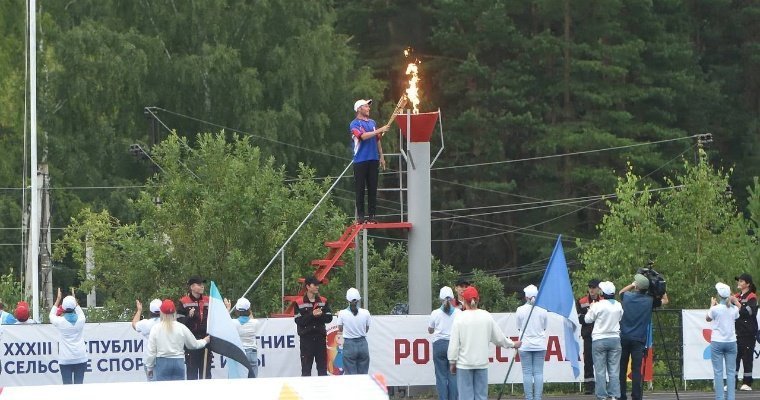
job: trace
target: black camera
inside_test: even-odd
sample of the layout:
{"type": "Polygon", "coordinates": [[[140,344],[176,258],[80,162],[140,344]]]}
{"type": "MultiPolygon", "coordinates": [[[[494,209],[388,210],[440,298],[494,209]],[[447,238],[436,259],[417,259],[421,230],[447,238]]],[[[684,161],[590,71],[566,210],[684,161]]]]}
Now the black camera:
{"type": "Polygon", "coordinates": [[[649,281],[649,287],[647,291],[647,294],[656,298],[660,299],[665,295],[666,291],[666,281],[663,275],[653,269],[654,262],[650,260],[647,264],[647,266],[638,269],[637,273],[642,275],[646,277],[649,281]]]}

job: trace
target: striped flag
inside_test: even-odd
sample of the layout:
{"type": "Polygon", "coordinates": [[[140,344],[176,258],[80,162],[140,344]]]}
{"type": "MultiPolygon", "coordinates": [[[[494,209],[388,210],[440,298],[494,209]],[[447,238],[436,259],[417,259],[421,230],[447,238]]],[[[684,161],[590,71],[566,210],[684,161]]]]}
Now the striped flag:
{"type": "Polygon", "coordinates": [[[567,266],[560,235],[558,238],[546,271],[543,277],[535,303],[535,307],[541,307],[550,312],[558,314],[564,317],[565,354],[565,361],[569,360],[575,377],[578,378],[580,371],[579,363],[580,355],[578,340],[579,325],[577,313],[574,305],[575,303],[567,266]]]}
{"type": "Polygon", "coordinates": [[[210,337],[210,341],[208,345],[209,350],[233,360],[243,365],[248,371],[248,378],[254,378],[253,371],[251,364],[247,358],[243,348],[241,340],[232,320],[224,304],[223,299],[214,282],[211,280],[210,291],[210,299],[207,331],[210,337]]]}

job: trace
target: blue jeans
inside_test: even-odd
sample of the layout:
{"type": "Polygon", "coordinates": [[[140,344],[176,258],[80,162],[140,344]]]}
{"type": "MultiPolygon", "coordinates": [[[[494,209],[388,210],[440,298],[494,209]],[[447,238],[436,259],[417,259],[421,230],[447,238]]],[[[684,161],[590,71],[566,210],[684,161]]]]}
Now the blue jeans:
{"type": "Polygon", "coordinates": [[[723,377],[725,363],[726,381],[726,396],[727,400],[734,400],[736,387],[736,372],[737,342],[711,342],[711,358],[714,375],[714,388],[716,400],[724,400],[724,393],[723,388],[724,384],[723,377]]]}
{"type": "Polygon", "coordinates": [[[436,385],[439,400],[458,400],[457,385],[457,379],[456,375],[451,374],[447,354],[449,340],[439,339],[433,343],[433,361],[435,369],[436,385]]]}
{"type": "Polygon", "coordinates": [[[621,350],[621,343],[618,337],[609,338],[593,340],[592,345],[592,349],[595,372],[595,392],[597,399],[605,399],[608,397],[620,398],[620,384],[619,377],[621,350]],[[606,380],[609,376],[609,382],[606,380]]]}
{"type": "MultiPolygon", "coordinates": [[[[228,359],[227,362],[228,375],[228,379],[243,379],[248,378],[248,370],[241,364],[232,359],[228,359]]],[[[256,349],[246,348],[245,353],[246,357],[252,366],[254,378],[258,375],[258,368],[257,351],[256,349]]]]}
{"type": "Polygon", "coordinates": [[[488,384],[488,369],[460,369],[458,368],[456,373],[457,377],[458,395],[458,400],[487,400],[488,384]]]}
{"type": "Polygon", "coordinates": [[[359,338],[348,338],[344,339],[343,350],[343,356],[344,370],[346,375],[361,374],[367,374],[368,372],[370,359],[367,340],[363,337],[359,338]]]}
{"type": "Polygon", "coordinates": [[[86,370],[86,363],[80,363],[76,364],[63,364],[59,365],[61,375],[63,384],[82,384],[83,382],[84,374],[86,370]]]}
{"type": "Polygon", "coordinates": [[[171,358],[157,357],[155,362],[154,371],[154,380],[159,381],[186,380],[186,370],[185,363],[183,358],[171,358]]]}
{"type": "Polygon", "coordinates": [[[623,338],[621,338],[621,353],[619,377],[621,392],[620,400],[627,400],[627,371],[629,359],[631,360],[632,385],[631,396],[632,400],[642,400],[642,379],[641,370],[642,362],[644,358],[645,344],[639,341],[623,338]]]}
{"type": "Polygon", "coordinates": [[[544,381],[543,376],[543,370],[546,351],[542,350],[543,351],[519,351],[520,357],[520,361],[522,366],[524,391],[526,400],[541,400],[542,396],[543,386],[544,381]]]}

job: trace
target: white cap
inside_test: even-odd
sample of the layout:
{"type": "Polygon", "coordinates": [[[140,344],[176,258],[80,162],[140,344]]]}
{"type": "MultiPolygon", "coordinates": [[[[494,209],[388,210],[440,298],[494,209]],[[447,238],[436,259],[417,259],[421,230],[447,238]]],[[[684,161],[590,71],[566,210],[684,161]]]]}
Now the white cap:
{"type": "Polygon", "coordinates": [[[536,297],[538,293],[538,288],[534,285],[530,285],[524,288],[525,297],[528,298],[536,297]]]}
{"type": "Polygon", "coordinates": [[[718,295],[722,298],[728,298],[731,294],[731,288],[727,285],[721,282],[720,282],[715,285],[718,295]]]}
{"type": "Polygon", "coordinates": [[[446,300],[447,298],[452,299],[454,298],[453,292],[451,288],[447,286],[445,286],[440,289],[439,296],[440,300],[446,300]]]}
{"type": "Polygon", "coordinates": [[[63,300],[61,305],[64,310],[73,310],[77,307],[76,300],[73,296],[66,296],[63,300]]]}
{"type": "Polygon", "coordinates": [[[242,311],[247,311],[250,309],[251,305],[250,301],[248,299],[244,298],[239,298],[234,306],[235,310],[242,311]]]}
{"type": "Polygon", "coordinates": [[[368,100],[363,99],[357,100],[354,105],[354,109],[355,113],[359,108],[365,105],[368,105],[372,103],[372,99],[366,99],[368,100]]]}
{"type": "Polygon", "coordinates": [[[346,293],[346,298],[348,302],[357,301],[361,299],[361,297],[359,291],[355,288],[351,287],[353,288],[348,289],[346,293]]]}
{"type": "Polygon", "coordinates": [[[149,305],[151,313],[160,313],[160,308],[162,304],[162,301],[159,299],[153,299],[150,303],[150,305],[149,305]]]}
{"type": "Polygon", "coordinates": [[[601,289],[603,293],[607,295],[611,295],[615,293],[615,286],[612,282],[608,281],[604,281],[599,284],[599,288],[601,289]]]}

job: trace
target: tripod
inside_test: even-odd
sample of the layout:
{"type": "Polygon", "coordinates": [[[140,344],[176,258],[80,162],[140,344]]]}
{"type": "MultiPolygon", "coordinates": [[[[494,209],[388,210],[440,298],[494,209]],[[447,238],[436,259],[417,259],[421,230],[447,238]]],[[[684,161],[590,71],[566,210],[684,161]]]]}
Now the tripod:
{"type": "MultiPolygon", "coordinates": [[[[670,375],[674,390],[675,395],[677,400],[680,400],[680,397],[675,379],[670,363],[670,355],[667,344],[664,339],[662,333],[663,331],[662,324],[658,310],[653,310],[654,319],[656,320],[658,328],[660,332],[661,345],[665,352],[665,358],[666,366],[670,375]]],[[[646,363],[644,363],[644,369],[642,372],[642,378],[641,385],[643,386],[644,379],[646,366],[646,363]]],[[[654,330],[653,332],[653,344],[654,342],[654,330]]]]}

